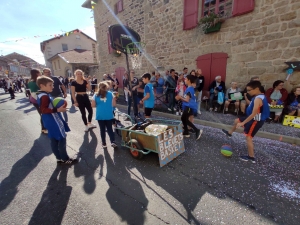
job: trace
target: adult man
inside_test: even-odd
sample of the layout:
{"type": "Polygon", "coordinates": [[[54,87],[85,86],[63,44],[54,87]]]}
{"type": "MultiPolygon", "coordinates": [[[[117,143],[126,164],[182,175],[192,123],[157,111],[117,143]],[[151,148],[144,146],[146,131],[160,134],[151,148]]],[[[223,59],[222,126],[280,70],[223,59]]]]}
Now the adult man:
{"type": "Polygon", "coordinates": [[[97,85],[97,79],[95,75],[94,75],[92,79],[91,84],[92,91],[94,94],[95,90],[95,89],[97,85]]]}
{"type": "MultiPolygon", "coordinates": [[[[62,83],[59,78],[56,77],[51,75],[51,70],[48,68],[44,68],[43,71],[43,75],[50,77],[53,81],[53,87],[54,85],[53,91],[49,94],[54,98],[58,97],[62,97],[66,98],[67,96],[66,88],[65,87],[62,83]]],[[[66,112],[63,112],[63,117],[64,115],[65,122],[68,122],[68,117],[66,112]]]]}
{"type": "Polygon", "coordinates": [[[202,94],[202,90],[204,86],[204,76],[202,74],[202,70],[198,68],[196,71],[197,80],[196,78],[196,80],[197,84],[196,82],[197,100],[197,112],[200,116],[201,114],[201,108],[202,94]]]}
{"type": "Polygon", "coordinates": [[[7,84],[7,88],[10,94],[12,100],[13,99],[15,98],[13,87],[12,82],[8,77],[6,78],[5,79],[7,84]]]}
{"type": "Polygon", "coordinates": [[[169,99],[168,110],[171,111],[176,110],[175,105],[175,91],[177,83],[176,80],[175,74],[175,70],[173,69],[171,69],[170,72],[170,76],[168,76],[166,80],[165,85],[167,88],[167,94],[169,95],[169,99]]]}
{"type": "Polygon", "coordinates": [[[183,71],[184,77],[185,78],[188,74],[188,68],[184,67],[183,71]]]}
{"type": "Polygon", "coordinates": [[[138,117],[138,95],[137,88],[139,88],[139,79],[133,75],[135,75],[135,73],[134,71],[130,71],[130,75],[131,85],[132,90],[130,92],[129,85],[130,84],[125,85],[127,86],[128,94],[128,115],[130,115],[131,106],[132,102],[132,94],[133,96],[133,102],[134,116],[137,117],[138,117]]]}

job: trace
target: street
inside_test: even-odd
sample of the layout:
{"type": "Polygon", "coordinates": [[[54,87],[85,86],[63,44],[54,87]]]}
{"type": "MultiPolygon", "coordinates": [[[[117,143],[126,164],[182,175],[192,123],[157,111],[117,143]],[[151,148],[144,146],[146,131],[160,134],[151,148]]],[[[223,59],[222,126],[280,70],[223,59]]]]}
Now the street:
{"type": "MultiPolygon", "coordinates": [[[[246,225],[261,224],[281,224],[298,225],[300,220],[300,147],[276,141],[260,138],[254,138],[257,164],[239,161],[238,155],[246,153],[245,137],[241,134],[234,134],[233,138],[228,140],[219,129],[199,126],[205,131],[200,139],[196,142],[193,135],[185,140],[185,152],[165,166],[160,168],[157,154],[146,155],[140,160],[135,159],[130,155],[129,150],[120,146],[114,150],[108,145],[107,149],[102,148],[99,128],[97,122],[92,120],[98,127],[85,133],[79,109],[68,111],[70,130],[67,139],[67,151],[70,156],[79,155],[79,163],[69,167],[56,164],[55,158],[51,151],[49,138],[40,132],[39,116],[36,110],[25,97],[24,93],[16,93],[16,100],[9,100],[9,94],[0,94],[1,152],[0,165],[1,163],[0,210],[1,224],[116,224],[242,224],[246,225]],[[230,144],[233,148],[233,156],[227,159],[219,153],[222,144],[230,144]]],[[[119,146],[122,140],[116,134],[116,141],[119,146]]],[[[72,102],[68,101],[68,109],[72,102]]]]}

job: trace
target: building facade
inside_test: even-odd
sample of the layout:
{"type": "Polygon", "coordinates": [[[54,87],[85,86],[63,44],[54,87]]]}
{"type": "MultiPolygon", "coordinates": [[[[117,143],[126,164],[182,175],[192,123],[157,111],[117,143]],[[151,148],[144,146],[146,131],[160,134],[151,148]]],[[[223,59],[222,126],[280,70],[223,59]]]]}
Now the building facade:
{"type": "MultiPolygon", "coordinates": [[[[136,72],[140,74],[156,70],[163,71],[173,68],[180,72],[186,66],[189,70],[201,68],[206,79],[206,86],[220,74],[228,87],[231,81],[237,81],[242,86],[249,81],[252,76],[259,76],[263,84],[269,88],[276,79],[285,80],[287,66],[284,62],[300,61],[300,0],[176,0],[143,0],[139,1],[131,0],[124,1],[120,0],[108,0],[106,1],[95,1],[94,14],[97,40],[99,44],[98,48],[100,65],[98,71],[102,74],[126,68],[125,56],[117,57],[111,51],[108,44],[108,27],[113,24],[122,23],[129,26],[140,34],[142,40],[146,45],[145,49],[147,57],[143,58],[142,68],[136,72]],[[205,34],[197,22],[210,12],[222,14],[224,18],[220,31],[205,34]]],[[[300,71],[295,71],[290,79],[291,86],[300,85],[300,71]]],[[[87,0],[82,7],[92,7],[87,0]]]]}
{"type": "MultiPolygon", "coordinates": [[[[96,45],[97,45],[96,41],[84,33],[77,29],[76,30],[70,31],[63,35],[58,35],[57,37],[47,40],[43,41],[40,45],[41,46],[41,50],[44,55],[46,66],[51,69],[54,70],[54,65],[48,60],[57,54],[60,53],[71,50],[78,49],[93,50],[97,51],[96,45]]],[[[67,73],[68,67],[64,73],[67,73]]]]}

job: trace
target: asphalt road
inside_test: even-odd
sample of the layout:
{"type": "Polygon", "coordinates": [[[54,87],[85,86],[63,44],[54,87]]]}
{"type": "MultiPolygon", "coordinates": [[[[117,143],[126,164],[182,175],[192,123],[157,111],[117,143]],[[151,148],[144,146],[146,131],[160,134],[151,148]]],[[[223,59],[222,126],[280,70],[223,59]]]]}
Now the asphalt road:
{"type": "MultiPolygon", "coordinates": [[[[70,167],[56,165],[55,158],[51,152],[48,138],[40,133],[39,117],[34,107],[24,98],[24,94],[19,93],[15,100],[9,100],[8,94],[0,94],[0,151],[1,155],[0,160],[0,212],[1,224],[115,224],[252,224],[281,224],[298,225],[300,220],[300,189],[299,185],[300,147],[259,138],[255,138],[257,164],[246,163],[239,160],[238,155],[246,152],[245,140],[241,134],[236,134],[228,141],[218,129],[203,127],[204,132],[200,140],[196,142],[193,138],[185,139],[186,152],[160,169],[157,154],[149,154],[141,160],[133,159],[128,150],[120,147],[116,151],[110,148],[102,149],[99,128],[94,129],[85,134],[79,111],[71,110],[68,114],[71,131],[67,138],[67,149],[70,156],[78,154],[80,158],[79,163],[70,167]],[[225,158],[220,153],[220,148],[224,143],[233,145],[233,158],[225,158]]],[[[117,137],[117,144],[121,139],[117,137]]]]}

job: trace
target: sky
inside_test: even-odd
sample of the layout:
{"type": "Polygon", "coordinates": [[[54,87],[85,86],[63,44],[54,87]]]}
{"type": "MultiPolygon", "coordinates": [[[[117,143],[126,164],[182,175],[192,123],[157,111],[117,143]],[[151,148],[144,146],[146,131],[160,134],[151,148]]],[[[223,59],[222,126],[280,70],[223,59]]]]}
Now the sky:
{"type": "Polygon", "coordinates": [[[40,47],[40,42],[54,37],[53,35],[61,34],[76,29],[80,30],[96,40],[95,30],[94,25],[93,12],[89,9],[81,7],[85,0],[0,0],[1,17],[0,22],[0,55],[5,55],[16,52],[27,56],[44,65],[45,63],[40,47]],[[10,42],[3,43],[3,42],[8,41],[10,42]]]}

